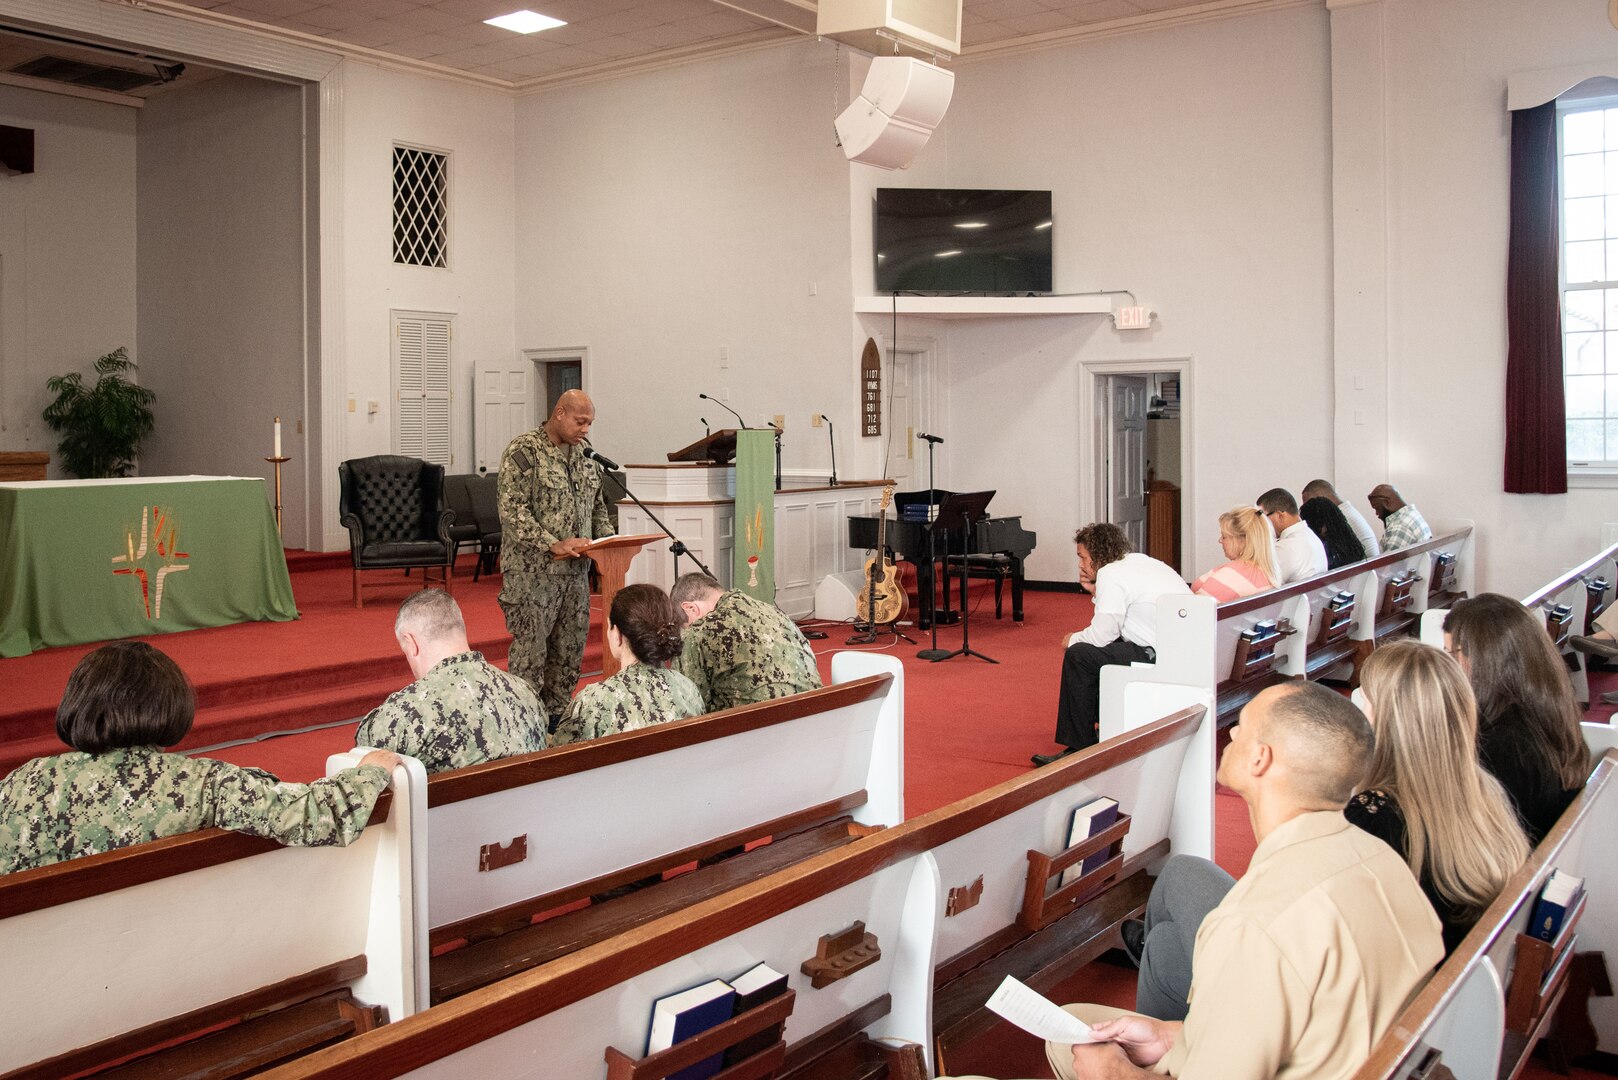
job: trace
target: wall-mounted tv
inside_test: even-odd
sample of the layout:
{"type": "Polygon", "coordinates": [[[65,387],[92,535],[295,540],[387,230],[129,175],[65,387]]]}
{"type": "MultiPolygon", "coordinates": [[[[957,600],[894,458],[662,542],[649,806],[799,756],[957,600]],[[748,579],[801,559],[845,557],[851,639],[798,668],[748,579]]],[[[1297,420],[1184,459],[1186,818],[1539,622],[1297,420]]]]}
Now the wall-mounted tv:
{"type": "Polygon", "coordinates": [[[876,292],[1013,294],[1052,292],[1052,204],[1051,191],[907,188],[880,188],[876,190],[874,235],[876,292]]]}

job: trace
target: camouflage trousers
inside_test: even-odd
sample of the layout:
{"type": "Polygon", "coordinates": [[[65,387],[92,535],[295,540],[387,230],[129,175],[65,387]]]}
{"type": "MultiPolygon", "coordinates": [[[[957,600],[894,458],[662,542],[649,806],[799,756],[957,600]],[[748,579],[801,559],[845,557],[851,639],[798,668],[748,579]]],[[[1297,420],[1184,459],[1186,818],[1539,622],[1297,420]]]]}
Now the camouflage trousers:
{"type": "Polygon", "coordinates": [[[528,681],[539,698],[553,726],[566,710],[578,681],[589,624],[589,596],[588,575],[583,573],[555,574],[506,571],[499,597],[508,630],[513,638],[508,661],[509,672],[528,681]]]}

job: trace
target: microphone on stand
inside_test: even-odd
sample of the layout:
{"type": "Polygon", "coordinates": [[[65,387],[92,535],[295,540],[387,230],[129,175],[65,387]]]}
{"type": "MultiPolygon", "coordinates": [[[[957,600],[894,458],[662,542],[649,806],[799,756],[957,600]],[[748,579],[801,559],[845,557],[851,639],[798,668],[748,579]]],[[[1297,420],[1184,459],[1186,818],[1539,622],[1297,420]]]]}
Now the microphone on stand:
{"type": "Polygon", "coordinates": [[[704,393],[699,393],[699,398],[712,401],[728,411],[737,418],[740,423],[743,430],[750,430],[749,426],[738,412],[726,404],[715,399],[704,393]]]}
{"type": "Polygon", "coordinates": [[[917,436],[920,439],[933,444],[939,444],[944,441],[941,437],[934,435],[922,433],[918,433],[917,436]]]}
{"type": "Polygon", "coordinates": [[[583,450],[583,456],[594,461],[606,469],[613,471],[620,471],[618,464],[593,449],[593,447],[586,446],[583,450]]]}
{"type": "Polygon", "coordinates": [[[699,421],[703,423],[705,428],[705,437],[711,434],[711,429],[708,422],[705,417],[699,417],[699,421]]]}
{"type": "Polygon", "coordinates": [[[821,414],[821,418],[826,424],[828,428],[828,435],[831,453],[831,475],[829,481],[829,486],[834,487],[838,486],[838,482],[835,461],[835,449],[834,426],[825,414],[821,414]]]}

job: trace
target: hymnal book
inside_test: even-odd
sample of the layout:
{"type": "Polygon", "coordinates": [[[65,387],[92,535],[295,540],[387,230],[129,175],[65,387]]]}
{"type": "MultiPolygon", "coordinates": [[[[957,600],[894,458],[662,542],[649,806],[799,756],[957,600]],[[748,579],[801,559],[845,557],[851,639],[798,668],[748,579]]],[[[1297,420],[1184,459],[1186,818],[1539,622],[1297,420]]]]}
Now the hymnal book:
{"type": "MultiPolygon", "coordinates": [[[[1066,845],[1070,848],[1086,839],[1098,835],[1117,822],[1119,812],[1116,800],[1101,796],[1074,809],[1066,845]]],[[[1064,886],[1104,865],[1110,857],[1108,847],[1087,857],[1079,864],[1064,871],[1059,884],[1064,886]]]]}
{"type": "MultiPolygon", "coordinates": [[[[731,1018],[735,991],[728,982],[716,979],[673,995],[658,999],[654,1006],[647,1053],[653,1054],[719,1025],[731,1018]]],[[[718,1074],[723,1067],[723,1053],[717,1053],[708,1058],[669,1076],[668,1080],[706,1080],[718,1074]]]]}
{"type": "MultiPolygon", "coordinates": [[[[787,976],[760,962],[738,978],[730,980],[735,992],[731,1016],[741,1015],[786,992],[788,983],[787,976]]],[[[779,1040],[777,1028],[771,1027],[748,1037],[727,1050],[724,1057],[724,1066],[731,1067],[758,1053],[767,1050],[779,1040]]]]}
{"type": "Polygon", "coordinates": [[[1554,941],[1560,932],[1568,912],[1575,904],[1583,889],[1583,880],[1557,869],[1549,877],[1533,910],[1530,926],[1531,936],[1547,941],[1554,941]]]}

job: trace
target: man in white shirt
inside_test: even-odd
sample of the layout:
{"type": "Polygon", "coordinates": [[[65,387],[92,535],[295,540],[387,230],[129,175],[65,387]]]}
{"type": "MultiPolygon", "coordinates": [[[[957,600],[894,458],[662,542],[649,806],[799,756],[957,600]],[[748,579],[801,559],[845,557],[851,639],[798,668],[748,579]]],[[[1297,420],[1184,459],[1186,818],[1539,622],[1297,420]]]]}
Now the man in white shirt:
{"type": "Polygon", "coordinates": [[[1074,538],[1080,566],[1080,584],[1094,595],[1094,612],[1090,626],[1069,636],[1062,669],[1056,736],[1065,749],[1055,754],[1033,754],[1032,762],[1039,767],[1098,742],[1100,669],[1106,665],[1155,661],[1156,601],[1160,595],[1189,593],[1189,587],[1174,569],[1148,556],[1133,552],[1125,533],[1113,523],[1093,523],[1077,531],[1074,538]]]}
{"type": "Polygon", "coordinates": [[[1309,482],[1301,492],[1304,503],[1316,497],[1324,497],[1339,509],[1362,546],[1365,559],[1373,558],[1381,554],[1381,547],[1375,531],[1361,513],[1350,503],[1343,501],[1335,491],[1333,485],[1324,479],[1317,479],[1309,482]]]}
{"type": "Polygon", "coordinates": [[[1275,555],[1281,585],[1287,584],[1325,573],[1328,568],[1328,559],[1323,542],[1300,517],[1298,503],[1291,493],[1282,488],[1272,488],[1259,497],[1257,503],[1276,533],[1275,555]]]}

